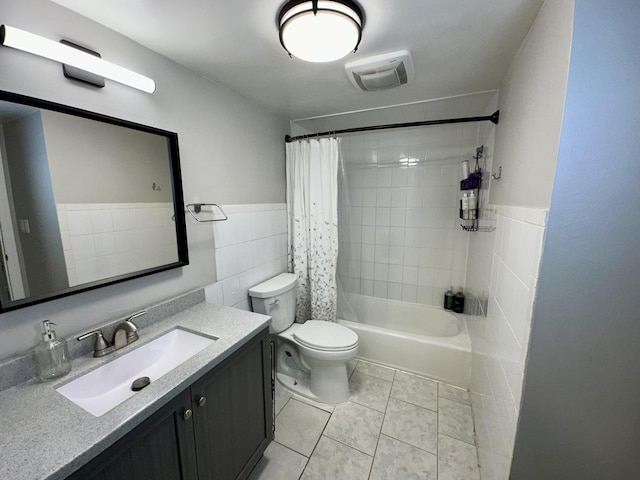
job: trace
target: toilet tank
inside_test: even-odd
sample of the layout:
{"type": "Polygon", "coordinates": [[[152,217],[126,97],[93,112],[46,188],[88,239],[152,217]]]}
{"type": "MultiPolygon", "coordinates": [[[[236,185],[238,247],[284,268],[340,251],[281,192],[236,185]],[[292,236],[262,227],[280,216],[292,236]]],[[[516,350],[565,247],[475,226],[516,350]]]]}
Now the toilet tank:
{"type": "Polygon", "coordinates": [[[295,319],[296,301],[296,292],[295,287],[297,283],[297,275],[290,273],[282,273],[253,287],[249,291],[252,303],[253,311],[272,316],[272,321],[270,327],[270,333],[279,333],[285,330],[294,323],[295,319]]]}

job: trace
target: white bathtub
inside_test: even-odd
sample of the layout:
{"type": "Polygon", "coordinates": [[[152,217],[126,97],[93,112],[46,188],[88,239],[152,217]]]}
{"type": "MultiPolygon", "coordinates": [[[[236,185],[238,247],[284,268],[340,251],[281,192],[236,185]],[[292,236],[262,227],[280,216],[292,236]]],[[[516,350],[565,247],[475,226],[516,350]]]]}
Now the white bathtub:
{"type": "MultiPolygon", "coordinates": [[[[338,322],[352,329],[358,334],[359,342],[358,358],[419,374],[463,388],[469,388],[471,369],[471,343],[464,321],[456,315],[437,307],[377,298],[366,296],[356,295],[350,297],[351,306],[358,316],[359,322],[339,318],[338,322]]],[[[338,316],[351,317],[344,314],[338,316]]]]}

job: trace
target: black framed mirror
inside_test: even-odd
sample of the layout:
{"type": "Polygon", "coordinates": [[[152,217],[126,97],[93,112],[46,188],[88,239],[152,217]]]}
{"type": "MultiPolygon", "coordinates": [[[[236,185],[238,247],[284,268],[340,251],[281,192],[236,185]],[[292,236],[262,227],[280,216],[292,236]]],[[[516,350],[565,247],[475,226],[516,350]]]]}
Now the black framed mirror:
{"type": "Polygon", "coordinates": [[[188,265],[188,252],[177,133],[159,129],[31,97],[0,91],[0,313],[103,286],[188,265]]]}

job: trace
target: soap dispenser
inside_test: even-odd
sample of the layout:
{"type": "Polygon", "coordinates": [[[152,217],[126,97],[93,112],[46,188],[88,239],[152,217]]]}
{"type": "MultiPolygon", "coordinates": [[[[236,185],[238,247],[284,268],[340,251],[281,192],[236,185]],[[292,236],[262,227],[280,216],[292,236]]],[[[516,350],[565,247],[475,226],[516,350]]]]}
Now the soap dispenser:
{"type": "Polygon", "coordinates": [[[57,339],[54,330],[50,327],[55,324],[46,319],[43,323],[44,332],[43,333],[43,342],[36,347],[35,352],[36,376],[42,382],[60,377],[67,374],[71,371],[71,367],[67,343],[65,339],[57,339]]]}

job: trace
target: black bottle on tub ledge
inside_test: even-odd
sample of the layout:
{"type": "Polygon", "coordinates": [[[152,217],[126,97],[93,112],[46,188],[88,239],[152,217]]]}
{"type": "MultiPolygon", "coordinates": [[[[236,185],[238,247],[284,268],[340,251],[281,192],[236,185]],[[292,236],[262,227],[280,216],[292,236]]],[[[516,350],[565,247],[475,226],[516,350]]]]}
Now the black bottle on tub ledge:
{"type": "Polygon", "coordinates": [[[462,291],[462,288],[460,288],[457,293],[453,296],[453,308],[452,308],[455,313],[463,313],[464,309],[465,296],[464,295],[462,291]]]}
{"type": "Polygon", "coordinates": [[[453,296],[454,296],[452,287],[450,287],[446,292],[444,296],[444,309],[447,310],[452,310],[453,308],[453,296]]]}

